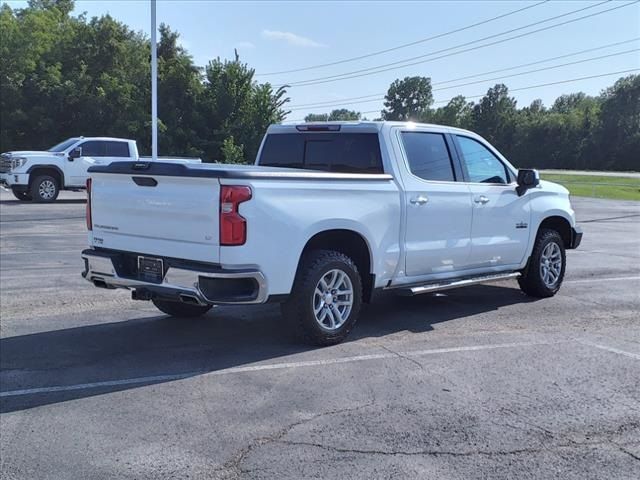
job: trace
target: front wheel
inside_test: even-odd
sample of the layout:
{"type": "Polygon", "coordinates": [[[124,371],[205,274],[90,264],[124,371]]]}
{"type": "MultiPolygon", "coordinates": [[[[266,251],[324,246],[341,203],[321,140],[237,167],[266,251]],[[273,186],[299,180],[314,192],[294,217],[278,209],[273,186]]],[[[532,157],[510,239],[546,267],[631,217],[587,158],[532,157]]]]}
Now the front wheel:
{"type": "Polygon", "coordinates": [[[528,295],[535,297],[542,298],[554,296],[560,288],[565,274],[566,262],[566,256],[564,243],[560,234],[554,230],[544,229],[539,232],[530,258],[527,266],[518,280],[522,291],[528,295]]]}
{"type": "Polygon", "coordinates": [[[35,178],[32,183],[30,190],[31,190],[30,195],[35,202],[44,203],[49,203],[55,201],[58,196],[60,187],[57,179],[49,175],[42,175],[35,178]]]}
{"type": "Polygon", "coordinates": [[[212,305],[199,305],[185,304],[184,302],[153,299],[152,302],[160,311],[168,315],[175,317],[192,318],[201,316],[207,313],[212,307],[212,305]]]}
{"type": "Polygon", "coordinates": [[[22,190],[18,190],[15,188],[11,188],[12,192],[15,198],[19,200],[20,201],[31,201],[32,199],[31,194],[27,191],[22,190]]]}
{"type": "Polygon", "coordinates": [[[362,303],[362,285],[360,275],[354,262],[344,254],[335,251],[319,250],[305,255],[298,271],[290,297],[282,306],[283,314],[290,324],[294,325],[299,336],[307,343],[323,346],[336,344],[344,340],[357,321],[362,303]]]}

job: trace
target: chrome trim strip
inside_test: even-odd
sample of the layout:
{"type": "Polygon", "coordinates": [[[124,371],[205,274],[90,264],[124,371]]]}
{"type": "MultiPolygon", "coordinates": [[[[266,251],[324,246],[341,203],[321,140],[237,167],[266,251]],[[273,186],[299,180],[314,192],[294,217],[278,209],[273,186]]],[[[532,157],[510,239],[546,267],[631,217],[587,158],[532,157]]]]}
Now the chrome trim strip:
{"type": "Polygon", "coordinates": [[[83,253],[82,257],[87,263],[88,269],[84,275],[86,280],[92,283],[96,280],[103,282],[109,287],[130,289],[135,288],[145,288],[151,290],[158,290],[167,289],[177,291],[181,294],[193,296],[204,304],[256,304],[263,303],[267,300],[268,292],[266,279],[260,271],[226,272],[205,272],[173,267],[169,267],[164,277],[163,282],[159,284],[133,279],[118,276],[111,259],[108,257],[83,253]],[[220,302],[213,302],[206,297],[199,287],[199,277],[236,279],[241,278],[250,278],[255,280],[258,286],[258,292],[256,298],[248,301],[220,302]]]}

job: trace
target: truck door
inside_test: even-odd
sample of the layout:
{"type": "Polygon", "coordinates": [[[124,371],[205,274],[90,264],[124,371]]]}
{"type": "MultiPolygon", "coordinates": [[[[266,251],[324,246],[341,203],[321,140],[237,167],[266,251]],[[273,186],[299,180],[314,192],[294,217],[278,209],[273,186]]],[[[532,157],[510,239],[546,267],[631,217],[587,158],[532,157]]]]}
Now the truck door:
{"type": "Polygon", "coordinates": [[[462,180],[459,165],[453,161],[453,147],[449,135],[444,132],[418,128],[398,130],[405,163],[404,168],[400,168],[405,189],[406,213],[405,242],[405,272],[408,277],[452,273],[467,268],[470,251],[472,213],[471,194],[467,185],[457,180],[462,180]]]}
{"type": "Polygon", "coordinates": [[[69,157],[66,162],[65,177],[67,180],[67,186],[84,186],[88,175],[87,171],[91,166],[104,163],[106,152],[106,142],[97,140],[88,140],[76,146],[82,149],[80,157],[76,158],[69,157]]]}
{"type": "Polygon", "coordinates": [[[520,197],[516,191],[515,177],[501,160],[488,147],[478,140],[464,135],[454,135],[453,137],[461,158],[461,162],[473,200],[473,212],[471,254],[471,267],[517,266],[523,260],[529,240],[530,206],[527,194],[520,197]]]}

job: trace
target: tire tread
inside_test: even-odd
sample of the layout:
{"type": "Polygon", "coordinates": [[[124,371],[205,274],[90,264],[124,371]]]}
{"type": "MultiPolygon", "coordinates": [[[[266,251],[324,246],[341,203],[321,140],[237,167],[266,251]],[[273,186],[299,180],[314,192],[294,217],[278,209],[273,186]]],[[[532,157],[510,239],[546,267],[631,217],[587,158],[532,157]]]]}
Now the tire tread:
{"type": "Polygon", "coordinates": [[[291,294],[288,299],[282,306],[282,311],[285,318],[293,328],[297,338],[308,344],[323,346],[334,345],[344,340],[353,328],[359,316],[362,300],[362,284],[357,267],[351,258],[342,253],[331,250],[314,250],[304,256],[296,276],[291,294]],[[316,287],[318,273],[335,263],[342,263],[349,267],[356,278],[356,282],[352,277],[354,301],[350,315],[346,322],[338,331],[329,333],[321,331],[314,318],[308,309],[309,295],[316,287]]]}

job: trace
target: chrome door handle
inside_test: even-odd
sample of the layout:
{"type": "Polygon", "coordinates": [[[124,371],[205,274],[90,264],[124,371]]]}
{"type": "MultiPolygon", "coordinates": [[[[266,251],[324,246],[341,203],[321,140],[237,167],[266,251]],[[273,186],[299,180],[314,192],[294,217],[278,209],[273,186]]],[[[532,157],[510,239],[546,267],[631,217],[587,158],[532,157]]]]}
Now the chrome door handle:
{"type": "Polygon", "coordinates": [[[423,205],[427,203],[428,201],[428,197],[421,195],[410,199],[410,203],[419,205],[423,205]]]}
{"type": "Polygon", "coordinates": [[[474,202],[480,204],[485,204],[489,202],[489,198],[483,195],[480,196],[475,198],[474,197],[474,202]]]}

